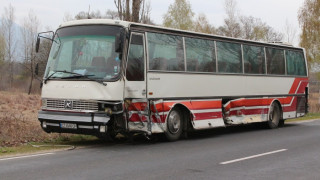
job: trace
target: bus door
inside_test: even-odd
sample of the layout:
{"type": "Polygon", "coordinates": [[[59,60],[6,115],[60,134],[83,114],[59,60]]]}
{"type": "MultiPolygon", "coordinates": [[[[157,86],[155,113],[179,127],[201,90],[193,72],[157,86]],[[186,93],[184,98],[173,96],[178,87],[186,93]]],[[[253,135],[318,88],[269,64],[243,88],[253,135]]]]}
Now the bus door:
{"type": "Polygon", "coordinates": [[[144,42],[144,35],[139,33],[132,33],[131,35],[127,61],[126,72],[125,93],[125,98],[136,99],[145,99],[146,97],[146,71],[145,73],[146,66],[144,42]]]}
{"type": "Polygon", "coordinates": [[[127,59],[127,63],[125,76],[126,76],[124,97],[125,97],[126,102],[128,125],[129,130],[136,131],[136,130],[150,132],[151,127],[150,126],[148,115],[149,109],[148,110],[149,105],[147,100],[146,77],[146,60],[144,40],[144,34],[138,33],[131,33],[129,48],[127,59]]]}

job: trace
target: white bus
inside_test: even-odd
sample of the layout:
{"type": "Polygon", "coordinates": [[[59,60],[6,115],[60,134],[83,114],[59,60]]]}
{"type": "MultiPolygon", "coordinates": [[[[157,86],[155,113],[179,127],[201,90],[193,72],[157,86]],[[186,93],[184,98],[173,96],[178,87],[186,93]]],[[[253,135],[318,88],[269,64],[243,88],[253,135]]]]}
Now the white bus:
{"type": "Polygon", "coordinates": [[[173,141],[178,140],[182,134],[189,131],[252,123],[264,123],[270,128],[276,128],[284,123],[285,119],[294,118],[302,116],[307,112],[308,80],[307,64],[304,49],[277,43],[265,43],[160,27],[116,20],[100,19],[74,21],[63,23],[54,34],[52,46],[43,81],[41,109],[37,115],[43,129],[47,132],[75,133],[114,137],[119,133],[125,134],[142,133],[149,135],[157,133],[164,133],[168,140],[173,141]]]}

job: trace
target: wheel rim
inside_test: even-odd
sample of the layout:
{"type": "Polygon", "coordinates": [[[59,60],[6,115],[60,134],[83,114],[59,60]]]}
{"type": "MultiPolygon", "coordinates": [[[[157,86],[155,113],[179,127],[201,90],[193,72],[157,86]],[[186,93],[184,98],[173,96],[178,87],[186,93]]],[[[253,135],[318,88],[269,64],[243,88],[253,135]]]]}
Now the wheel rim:
{"type": "Polygon", "coordinates": [[[172,111],[169,115],[168,120],[168,129],[170,132],[170,133],[174,134],[178,132],[180,130],[181,124],[180,114],[176,111],[172,111]]]}

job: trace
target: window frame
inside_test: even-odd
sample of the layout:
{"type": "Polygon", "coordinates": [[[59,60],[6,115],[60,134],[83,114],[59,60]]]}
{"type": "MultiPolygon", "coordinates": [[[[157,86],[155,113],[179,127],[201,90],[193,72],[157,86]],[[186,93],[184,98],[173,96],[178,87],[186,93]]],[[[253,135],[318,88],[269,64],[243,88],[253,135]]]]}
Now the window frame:
{"type": "MultiPolygon", "coordinates": [[[[139,31],[143,31],[145,34],[145,44],[146,62],[147,60],[146,69],[147,72],[156,73],[180,73],[184,74],[215,75],[230,75],[235,76],[233,75],[248,76],[255,76],[260,77],[258,76],[275,77],[295,77],[298,75],[292,76],[287,74],[285,66],[285,74],[267,74],[268,70],[266,52],[266,48],[270,48],[279,49],[284,51],[284,59],[286,50],[299,51],[303,51],[304,58],[305,62],[305,68],[307,65],[306,56],[305,52],[302,48],[296,47],[285,46],[280,44],[276,44],[251,41],[249,40],[245,40],[230,38],[221,37],[212,35],[193,32],[187,32],[175,30],[167,29],[163,29],[155,27],[151,27],[136,25],[134,25],[133,29],[139,31]],[[157,33],[169,35],[179,36],[183,38],[194,38],[203,40],[207,40],[214,41],[215,52],[216,58],[216,62],[218,64],[217,51],[217,47],[216,42],[218,41],[223,42],[227,42],[239,44],[242,46],[244,45],[262,47],[264,52],[265,64],[265,73],[261,74],[254,74],[244,73],[244,69],[241,73],[226,73],[218,72],[218,65],[216,64],[216,68],[216,72],[209,72],[187,71],[186,67],[184,71],[176,71],[154,70],[149,70],[149,61],[150,63],[148,52],[149,52],[148,47],[149,49],[148,40],[148,33],[157,33]]],[[[297,76],[300,77],[308,77],[308,68],[306,68],[306,76],[297,76]]],[[[242,56],[243,56],[243,50],[241,49],[242,56]]],[[[284,65],[287,66],[285,59],[284,65]]],[[[242,64],[245,60],[242,58],[242,64]]],[[[185,55],[184,61],[186,61],[186,57],[185,55]]],[[[182,45],[185,46],[185,41],[182,45]]],[[[184,54],[186,52],[184,49],[184,54]]]]}
{"type": "Polygon", "coordinates": [[[128,81],[133,82],[141,82],[146,81],[146,66],[147,62],[146,55],[146,37],[145,33],[137,32],[131,32],[130,35],[130,37],[128,45],[126,57],[126,61],[125,63],[126,67],[124,69],[124,75],[128,81]],[[127,71],[129,59],[130,48],[131,46],[132,37],[133,35],[137,35],[142,37],[143,49],[143,62],[144,60],[143,65],[144,63],[143,72],[143,76],[144,76],[143,80],[128,80],[127,77],[127,71]]]}

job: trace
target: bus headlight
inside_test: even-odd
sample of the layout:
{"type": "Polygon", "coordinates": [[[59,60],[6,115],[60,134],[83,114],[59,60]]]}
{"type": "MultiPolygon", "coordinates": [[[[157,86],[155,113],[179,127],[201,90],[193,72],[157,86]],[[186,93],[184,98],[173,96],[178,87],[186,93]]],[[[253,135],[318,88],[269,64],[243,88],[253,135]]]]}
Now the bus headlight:
{"type": "Polygon", "coordinates": [[[107,107],[107,109],[106,107],[104,111],[109,115],[113,114],[112,113],[112,112],[111,108],[107,107]]]}

